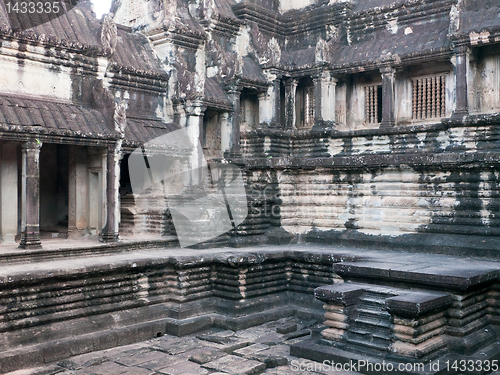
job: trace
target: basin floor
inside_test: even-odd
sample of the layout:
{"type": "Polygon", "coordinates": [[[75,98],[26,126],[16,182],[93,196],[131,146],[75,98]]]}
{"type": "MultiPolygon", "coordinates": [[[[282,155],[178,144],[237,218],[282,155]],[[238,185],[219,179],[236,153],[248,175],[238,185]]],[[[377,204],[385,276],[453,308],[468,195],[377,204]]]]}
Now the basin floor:
{"type": "Polygon", "coordinates": [[[235,332],[229,330],[213,329],[182,337],[167,335],[148,341],[85,354],[72,357],[41,367],[10,372],[7,375],[135,375],[200,375],[209,374],[218,375],[229,374],[233,375],[240,374],[298,375],[359,374],[352,371],[335,371],[320,363],[298,358],[290,355],[289,345],[310,338],[312,334],[321,329],[321,325],[314,321],[304,321],[293,316],[235,332]]]}

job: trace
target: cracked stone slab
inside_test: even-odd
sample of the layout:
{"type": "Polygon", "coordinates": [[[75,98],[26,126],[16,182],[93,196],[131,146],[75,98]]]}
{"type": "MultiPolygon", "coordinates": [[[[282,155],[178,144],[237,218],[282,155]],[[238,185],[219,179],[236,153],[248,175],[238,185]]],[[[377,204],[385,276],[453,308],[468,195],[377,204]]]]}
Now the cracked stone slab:
{"type": "MultiPolygon", "coordinates": [[[[122,375],[155,375],[155,373],[149,370],[143,368],[135,367],[131,367],[133,368],[129,368],[129,370],[119,374],[122,375]]],[[[107,375],[112,375],[110,374],[109,374],[107,375]]]]}
{"type": "Polygon", "coordinates": [[[161,361],[170,357],[169,355],[159,351],[149,351],[149,352],[137,354],[126,357],[121,357],[116,360],[117,363],[127,366],[135,366],[154,361],[161,361]]]}
{"type": "Polygon", "coordinates": [[[201,367],[200,365],[190,361],[185,360],[175,364],[158,370],[159,373],[167,375],[205,375],[210,372],[206,369],[201,367]]]}
{"type": "Polygon", "coordinates": [[[253,360],[248,360],[240,357],[229,355],[216,360],[205,364],[202,367],[212,370],[215,370],[221,372],[225,372],[234,375],[249,375],[257,373],[264,370],[267,367],[264,363],[253,360]]]}
{"type": "Polygon", "coordinates": [[[247,358],[252,355],[256,353],[270,348],[269,347],[268,345],[260,344],[254,344],[249,346],[233,351],[233,354],[242,356],[243,357],[247,358]]]}
{"type": "Polygon", "coordinates": [[[311,334],[311,330],[309,329],[304,329],[302,330],[290,333],[287,334],[283,336],[283,340],[289,340],[299,338],[310,335],[311,334]]]}
{"type": "Polygon", "coordinates": [[[193,362],[201,365],[218,359],[227,355],[228,354],[218,349],[212,348],[198,348],[185,353],[188,357],[189,360],[193,362]]]}
{"type": "Polygon", "coordinates": [[[179,340],[171,341],[161,341],[157,343],[153,346],[154,348],[165,352],[172,355],[177,355],[196,348],[203,347],[208,347],[210,346],[208,342],[200,340],[196,338],[190,338],[188,339],[179,340]]]}
{"type": "Polygon", "coordinates": [[[256,360],[265,364],[267,368],[274,368],[279,366],[283,366],[288,364],[288,359],[284,356],[270,354],[262,353],[264,352],[260,352],[252,355],[248,358],[251,359],[256,360]]]}
{"type": "Polygon", "coordinates": [[[253,344],[253,342],[246,339],[244,339],[237,337],[232,337],[230,341],[219,348],[221,350],[229,354],[238,349],[246,347],[253,344]]]}
{"type": "Polygon", "coordinates": [[[276,328],[276,332],[279,334],[286,334],[297,331],[298,329],[298,325],[295,323],[288,323],[290,324],[283,325],[276,328]]]}
{"type": "Polygon", "coordinates": [[[163,368],[167,366],[173,365],[186,359],[182,356],[177,355],[170,355],[166,354],[164,355],[166,356],[162,357],[157,358],[159,359],[148,361],[137,366],[140,367],[151,370],[157,370],[163,368]]]}
{"type": "MultiPolygon", "coordinates": [[[[288,366],[283,366],[275,368],[266,371],[264,374],[269,375],[289,375],[293,374],[302,375],[324,375],[319,373],[306,371],[300,371],[300,372],[296,370],[294,371],[288,366]]],[[[337,373],[334,375],[338,375],[337,373]]]]}
{"type": "Polygon", "coordinates": [[[9,375],[53,375],[57,374],[57,375],[66,373],[67,374],[72,374],[75,372],[71,371],[65,371],[65,369],[57,365],[50,365],[52,366],[44,367],[40,367],[28,369],[20,370],[13,372],[9,373],[9,375]]]}
{"type": "Polygon", "coordinates": [[[113,362],[107,362],[102,364],[78,371],[77,373],[81,374],[88,373],[100,375],[123,374],[129,370],[129,367],[121,365],[117,363],[113,362]]]}

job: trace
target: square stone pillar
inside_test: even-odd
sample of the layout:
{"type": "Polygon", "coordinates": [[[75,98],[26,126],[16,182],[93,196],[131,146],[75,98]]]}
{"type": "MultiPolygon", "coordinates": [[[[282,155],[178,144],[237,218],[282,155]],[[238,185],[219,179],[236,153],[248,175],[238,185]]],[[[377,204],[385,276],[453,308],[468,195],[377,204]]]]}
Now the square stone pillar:
{"type": "MultiPolygon", "coordinates": [[[[69,151],[69,177],[68,200],[68,237],[73,238],[83,234],[87,227],[87,222],[88,206],[87,202],[88,192],[88,181],[87,177],[88,173],[87,162],[87,154],[84,147],[76,146],[70,146],[69,151]]],[[[90,204],[94,204],[94,202],[89,202],[90,204]]]]}
{"type": "Polygon", "coordinates": [[[336,104],[336,87],[337,79],[331,76],[330,72],[323,72],[320,76],[313,77],[315,101],[315,128],[331,128],[335,124],[336,104]]]}
{"type": "Polygon", "coordinates": [[[454,118],[462,118],[469,115],[468,103],[467,66],[468,54],[469,50],[467,45],[455,46],[455,54],[454,58],[455,64],[455,83],[456,105],[455,110],[452,116],[454,118]]]}
{"type": "Polygon", "coordinates": [[[276,124],[275,117],[275,102],[274,93],[270,96],[268,92],[262,92],[258,94],[259,110],[259,122],[258,127],[266,126],[273,126],[276,124]]]}
{"type": "Polygon", "coordinates": [[[2,143],[1,148],[0,193],[1,197],[0,220],[0,240],[4,243],[15,243],[15,237],[17,233],[18,217],[18,173],[17,144],[11,143],[2,143]]]}
{"type": "Polygon", "coordinates": [[[282,120],[281,117],[281,77],[280,77],[273,80],[273,92],[274,96],[273,101],[273,117],[271,121],[271,126],[274,127],[281,127],[282,120]]]}
{"type": "Polygon", "coordinates": [[[120,170],[119,166],[121,146],[121,141],[119,141],[115,144],[108,146],[106,157],[106,224],[103,229],[102,240],[104,242],[119,242],[119,223],[120,219],[119,204],[119,184],[120,170]]]}
{"type": "Polygon", "coordinates": [[[40,191],[39,187],[40,179],[40,151],[43,143],[37,141],[28,141],[22,145],[22,199],[21,203],[22,207],[21,239],[19,247],[23,249],[41,249],[40,232],[40,191]]]}
{"type": "Polygon", "coordinates": [[[271,83],[266,90],[258,95],[259,101],[259,125],[261,126],[273,128],[281,128],[282,124],[281,111],[281,93],[282,95],[281,82],[282,77],[281,73],[273,69],[263,71],[267,79],[271,83]]]}
{"type": "Polygon", "coordinates": [[[296,120],[296,91],[298,83],[297,79],[289,79],[285,81],[285,129],[291,129],[295,128],[296,120]]]}
{"type": "Polygon", "coordinates": [[[394,103],[395,103],[394,93],[395,77],[395,69],[390,66],[382,66],[380,70],[382,77],[382,117],[381,126],[391,126],[395,125],[394,103]]]}
{"type": "Polygon", "coordinates": [[[220,114],[221,136],[221,144],[222,154],[231,150],[231,125],[229,119],[229,114],[228,112],[224,112],[220,114]]]}
{"type": "Polygon", "coordinates": [[[185,181],[186,186],[192,186],[200,184],[202,180],[202,170],[204,157],[201,142],[204,114],[205,108],[197,106],[190,113],[187,120],[187,134],[193,146],[190,159],[190,169],[191,171],[187,181],[185,181]]]}
{"type": "Polygon", "coordinates": [[[240,111],[241,103],[240,105],[241,95],[241,88],[237,86],[229,88],[228,93],[231,101],[233,105],[233,110],[231,114],[232,125],[231,140],[231,154],[239,154],[240,150],[240,111]]]}

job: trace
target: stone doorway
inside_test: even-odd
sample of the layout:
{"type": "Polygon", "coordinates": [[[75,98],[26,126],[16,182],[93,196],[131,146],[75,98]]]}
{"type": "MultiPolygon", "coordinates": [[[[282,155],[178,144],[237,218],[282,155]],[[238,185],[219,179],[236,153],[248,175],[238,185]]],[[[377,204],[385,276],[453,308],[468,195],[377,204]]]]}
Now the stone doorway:
{"type": "Polygon", "coordinates": [[[41,238],[68,238],[68,220],[69,172],[69,146],[56,144],[44,144],[41,149],[40,154],[40,234],[41,238]]]}

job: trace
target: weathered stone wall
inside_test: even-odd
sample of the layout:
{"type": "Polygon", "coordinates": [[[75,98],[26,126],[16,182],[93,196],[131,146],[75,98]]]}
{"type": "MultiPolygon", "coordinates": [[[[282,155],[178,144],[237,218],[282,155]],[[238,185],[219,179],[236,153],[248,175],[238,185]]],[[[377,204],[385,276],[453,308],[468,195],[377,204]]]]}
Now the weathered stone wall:
{"type": "Polygon", "coordinates": [[[343,139],[337,133],[311,133],[295,134],[279,132],[252,132],[244,141],[244,151],[254,154],[263,154],[261,159],[254,160],[250,168],[275,170],[275,196],[267,195],[278,203],[269,215],[279,222],[288,232],[305,239],[320,237],[335,239],[342,233],[350,233],[391,238],[420,233],[490,236],[498,236],[499,199],[497,194],[500,180],[495,155],[498,136],[497,126],[485,123],[471,126],[424,125],[405,132],[379,130],[368,132],[347,133],[343,139]]]}
{"type": "Polygon", "coordinates": [[[149,339],[167,333],[181,336],[212,327],[218,327],[235,330],[293,314],[310,319],[320,317],[321,302],[314,300],[313,291],[315,287],[340,280],[332,270],[332,264],[342,259],[331,254],[280,251],[262,254],[244,252],[234,253],[215,253],[205,252],[205,256],[172,255],[176,249],[163,250],[136,254],[129,257],[120,255],[82,259],[68,259],[43,263],[47,267],[25,274],[26,264],[13,265],[0,281],[2,285],[0,297],[2,301],[0,331],[2,335],[0,361],[1,372],[5,372],[58,360],[75,355],[149,339]]]}

